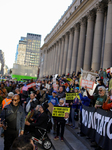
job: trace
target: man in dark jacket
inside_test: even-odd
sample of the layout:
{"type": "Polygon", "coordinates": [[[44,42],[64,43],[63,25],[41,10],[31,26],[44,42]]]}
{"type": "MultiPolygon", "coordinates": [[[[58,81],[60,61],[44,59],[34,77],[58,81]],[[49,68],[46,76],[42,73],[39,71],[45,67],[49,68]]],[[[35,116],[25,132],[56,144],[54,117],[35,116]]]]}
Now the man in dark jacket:
{"type": "Polygon", "coordinates": [[[4,132],[4,150],[9,150],[12,144],[15,139],[20,133],[21,136],[24,132],[25,116],[24,110],[23,109],[19,102],[20,102],[20,98],[19,95],[15,94],[12,100],[11,104],[7,105],[3,110],[1,114],[1,121],[4,121],[4,126],[3,124],[4,132]]]}

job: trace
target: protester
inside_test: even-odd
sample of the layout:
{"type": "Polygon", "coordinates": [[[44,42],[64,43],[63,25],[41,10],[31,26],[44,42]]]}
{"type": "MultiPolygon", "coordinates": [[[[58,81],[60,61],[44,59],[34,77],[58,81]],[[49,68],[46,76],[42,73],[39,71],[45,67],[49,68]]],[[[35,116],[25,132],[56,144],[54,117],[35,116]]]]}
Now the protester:
{"type": "Polygon", "coordinates": [[[54,92],[53,90],[52,95],[48,95],[47,93],[46,98],[48,99],[48,103],[50,103],[51,102],[54,106],[58,104],[58,98],[56,96],[57,92],[55,90],[54,92]]]}
{"type": "MultiPolygon", "coordinates": [[[[58,140],[59,138],[60,126],[61,128],[61,141],[63,141],[63,137],[64,133],[65,123],[68,118],[63,117],[65,118],[61,117],[57,117],[59,118],[55,118],[57,122],[56,126],[57,124],[57,132],[55,137],[54,140],[58,140]]],[[[66,106],[63,99],[60,99],[59,102],[58,106],[61,107],[66,107],[66,106]]]]}
{"type": "Polygon", "coordinates": [[[59,87],[59,92],[57,92],[57,95],[58,99],[65,97],[65,92],[63,91],[63,87],[59,87]]]}
{"type": "Polygon", "coordinates": [[[94,95],[98,95],[98,88],[99,86],[103,86],[106,87],[104,83],[103,84],[103,79],[98,79],[97,83],[98,81],[98,83],[94,91],[94,95]]]}
{"type": "Polygon", "coordinates": [[[9,92],[8,95],[8,97],[3,100],[2,103],[2,110],[5,106],[9,105],[12,101],[12,97],[13,99],[14,93],[13,92],[9,92]]]}
{"type": "Polygon", "coordinates": [[[35,150],[35,146],[32,139],[32,137],[29,133],[29,135],[22,135],[16,138],[13,143],[10,149],[11,150],[35,150]]]}
{"type": "Polygon", "coordinates": [[[111,108],[112,110],[112,102],[110,103],[108,103],[110,99],[110,96],[108,96],[107,99],[103,104],[102,108],[105,110],[111,110],[112,112],[111,108]]]}
{"type": "Polygon", "coordinates": [[[4,131],[4,150],[9,150],[13,142],[18,135],[23,135],[24,131],[25,118],[25,114],[23,109],[21,105],[19,104],[20,100],[19,95],[15,94],[17,95],[14,95],[11,103],[4,108],[1,114],[1,121],[5,120],[3,127],[4,131]]]}
{"type": "Polygon", "coordinates": [[[35,94],[33,93],[31,94],[30,95],[30,99],[26,106],[26,111],[27,113],[31,110],[35,108],[39,102],[38,101],[35,97],[35,94]]]}
{"type": "Polygon", "coordinates": [[[100,86],[99,88],[98,86],[98,93],[99,91],[98,95],[96,95],[90,96],[89,92],[87,91],[87,87],[85,87],[85,88],[87,92],[88,98],[90,98],[92,100],[93,104],[94,107],[95,105],[95,108],[102,108],[103,103],[105,102],[107,98],[106,91],[105,87],[104,86],[100,86]]]}
{"type": "Polygon", "coordinates": [[[35,98],[38,100],[38,104],[40,104],[40,98],[42,98],[41,93],[40,95],[40,90],[37,90],[35,94],[35,98]]]}
{"type": "MultiPolygon", "coordinates": [[[[46,129],[47,129],[47,125],[48,117],[46,111],[47,107],[48,109],[48,104],[47,103],[43,103],[40,107],[39,109],[40,113],[40,115],[36,118],[35,122],[30,123],[29,121],[25,121],[25,125],[27,126],[27,131],[28,129],[31,133],[35,133],[35,126],[40,127],[46,129]]],[[[39,137],[40,135],[40,134],[36,129],[36,137],[39,137]]]]}
{"type": "Polygon", "coordinates": [[[83,97],[82,94],[81,90],[79,90],[79,94],[80,98],[79,103],[80,101],[80,135],[83,136],[84,134],[83,135],[82,124],[82,105],[89,106],[90,106],[90,101],[91,101],[87,96],[86,90],[84,93],[83,91],[83,97]]]}
{"type": "Polygon", "coordinates": [[[5,87],[5,84],[3,83],[1,83],[0,91],[0,95],[3,99],[7,97],[7,91],[5,87]]]}
{"type": "MultiPolygon", "coordinates": [[[[71,114],[72,122],[72,126],[70,126],[74,129],[77,129],[78,127],[78,119],[77,122],[74,118],[74,117],[76,110],[78,114],[79,110],[79,107],[80,103],[79,105],[79,100],[77,96],[76,96],[73,101],[73,104],[72,102],[70,103],[71,107],[71,114]]],[[[76,94],[80,94],[77,92],[79,91],[79,87],[76,87],[74,91],[76,94]]],[[[77,115],[77,117],[78,117],[78,116],[77,115]]]]}
{"type": "Polygon", "coordinates": [[[103,72],[102,68],[100,68],[99,73],[100,78],[103,79],[103,72]]]}

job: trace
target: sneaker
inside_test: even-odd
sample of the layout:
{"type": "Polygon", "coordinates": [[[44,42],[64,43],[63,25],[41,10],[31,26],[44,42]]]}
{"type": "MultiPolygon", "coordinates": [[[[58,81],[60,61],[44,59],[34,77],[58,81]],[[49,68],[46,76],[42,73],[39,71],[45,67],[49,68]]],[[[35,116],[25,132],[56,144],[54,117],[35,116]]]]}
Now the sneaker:
{"type": "Polygon", "coordinates": [[[54,140],[58,140],[59,138],[57,135],[54,139],[54,140]]]}
{"type": "Polygon", "coordinates": [[[61,137],[61,141],[63,142],[63,137],[61,137]]]}

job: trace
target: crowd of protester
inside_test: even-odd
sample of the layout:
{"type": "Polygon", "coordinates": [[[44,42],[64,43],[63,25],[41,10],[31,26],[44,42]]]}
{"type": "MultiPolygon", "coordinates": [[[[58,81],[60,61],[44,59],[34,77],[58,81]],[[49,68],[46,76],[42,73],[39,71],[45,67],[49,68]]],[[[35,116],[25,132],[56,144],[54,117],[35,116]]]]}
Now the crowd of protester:
{"type": "MultiPolygon", "coordinates": [[[[68,75],[63,74],[62,76],[57,75],[55,79],[53,75],[47,76],[42,79],[26,81],[27,82],[13,81],[8,80],[4,81],[1,81],[0,86],[1,109],[0,122],[0,126],[3,127],[2,131],[1,136],[4,136],[4,140],[5,140],[4,144],[5,146],[4,150],[13,149],[14,146],[18,139],[13,144],[14,139],[18,136],[18,134],[22,136],[26,131],[32,132],[34,126],[39,126],[45,128],[47,127],[48,116],[51,116],[52,126],[48,127],[50,128],[52,127],[54,136],[54,140],[58,140],[59,136],[60,128],[61,130],[60,138],[62,142],[63,140],[64,132],[65,128],[65,124],[69,126],[75,130],[75,129],[79,128],[79,121],[80,123],[80,133],[79,131],[80,136],[84,136],[81,126],[82,122],[82,105],[98,108],[110,111],[112,107],[112,104],[107,92],[106,92],[108,88],[109,82],[112,76],[111,72],[107,73],[105,68],[103,71],[102,68],[97,73],[98,75],[95,81],[97,85],[94,91],[93,95],[90,95],[88,90],[86,86],[84,87],[80,87],[80,83],[81,71],[78,71],[78,73],[73,72],[71,76],[68,72],[68,75]],[[48,111],[49,103],[52,103],[53,106],[64,107],[70,107],[70,112],[69,116],[62,118],[53,118],[51,113],[48,111]],[[66,103],[66,93],[70,93],[70,92],[79,94],[79,98],[76,97],[71,103],[66,103]],[[26,85],[32,83],[34,82],[37,84],[27,90],[23,90],[23,86],[28,86],[26,85]],[[16,117],[13,116],[13,120],[11,117],[6,119],[12,110],[16,117]],[[30,121],[27,118],[29,113],[32,114],[30,121]],[[7,124],[2,122],[7,119],[7,124]],[[11,148],[12,142],[13,146],[11,148]]],[[[33,148],[35,147],[31,145],[31,142],[27,143],[33,148]]]]}

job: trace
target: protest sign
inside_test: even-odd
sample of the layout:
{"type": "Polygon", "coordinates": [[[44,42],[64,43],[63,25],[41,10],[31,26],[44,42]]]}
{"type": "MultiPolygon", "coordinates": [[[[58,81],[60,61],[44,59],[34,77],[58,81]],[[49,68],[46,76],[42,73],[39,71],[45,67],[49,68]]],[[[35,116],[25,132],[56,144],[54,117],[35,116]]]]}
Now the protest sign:
{"type": "Polygon", "coordinates": [[[93,89],[90,89],[88,90],[90,95],[93,95],[94,93],[95,87],[96,89],[97,84],[94,84],[93,89]]]}
{"type": "Polygon", "coordinates": [[[50,112],[51,113],[52,113],[54,105],[51,103],[51,102],[47,104],[49,105],[48,109],[50,112]]]}
{"type": "Polygon", "coordinates": [[[48,84],[46,84],[46,89],[50,90],[48,89],[50,89],[50,85],[48,84]]]}
{"type": "Polygon", "coordinates": [[[28,88],[32,88],[32,87],[36,86],[36,83],[34,82],[31,83],[27,85],[28,88]]]}
{"type": "Polygon", "coordinates": [[[22,90],[27,91],[28,91],[28,86],[24,86],[23,85],[22,90]]]}
{"type": "Polygon", "coordinates": [[[79,100],[80,98],[80,97],[78,93],[66,93],[66,103],[70,103],[74,101],[73,100],[77,97],[79,100]]]}
{"type": "Polygon", "coordinates": [[[56,83],[56,78],[54,74],[53,77],[53,83],[56,83]]]}
{"type": "Polygon", "coordinates": [[[88,89],[93,89],[93,88],[95,81],[95,80],[97,76],[97,74],[95,73],[83,70],[82,74],[81,75],[81,79],[80,86],[83,87],[87,86],[88,89]]]}
{"type": "Polygon", "coordinates": [[[111,150],[112,148],[112,112],[110,111],[106,111],[102,109],[96,109],[93,107],[91,107],[83,106],[82,111],[82,132],[87,136],[94,140],[95,140],[96,143],[105,150],[111,150]]]}
{"type": "Polygon", "coordinates": [[[110,72],[110,68],[109,67],[106,71],[108,74],[110,72]]]}
{"type": "Polygon", "coordinates": [[[53,109],[52,116],[55,117],[65,117],[65,114],[68,113],[69,115],[70,111],[70,108],[68,107],[64,107],[58,106],[60,107],[54,107],[53,109]]]}

